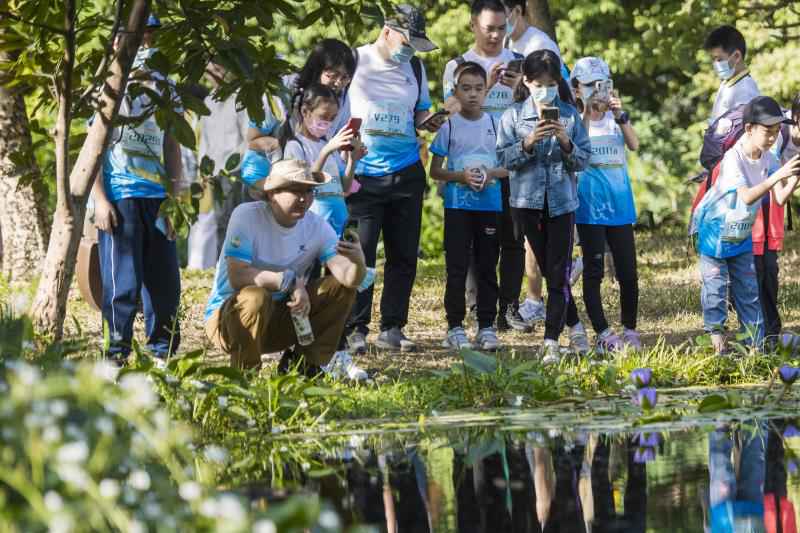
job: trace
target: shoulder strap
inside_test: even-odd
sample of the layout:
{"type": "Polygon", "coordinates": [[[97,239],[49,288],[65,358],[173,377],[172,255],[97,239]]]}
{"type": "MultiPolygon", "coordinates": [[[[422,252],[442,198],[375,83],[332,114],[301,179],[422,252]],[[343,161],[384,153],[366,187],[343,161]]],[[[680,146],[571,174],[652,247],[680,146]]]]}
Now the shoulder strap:
{"type": "Polygon", "coordinates": [[[447,122],[448,126],[448,159],[450,156],[451,145],[453,129],[451,119],[448,118],[447,122]]]}
{"type": "Polygon", "coordinates": [[[453,59],[455,60],[456,66],[457,67],[466,62],[466,60],[463,55],[460,55],[453,59]]]}
{"type": "Polygon", "coordinates": [[[421,61],[418,57],[414,56],[410,59],[410,64],[417,82],[418,88],[418,93],[416,102],[414,108],[415,112],[419,104],[421,98],[422,86],[422,65],[421,61]]]}
{"type": "Polygon", "coordinates": [[[494,119],[492,115],[487,113],[490,119],[495,137],[495,138],[497,137],[497,133],[496,126],[494,119]]]}
{"type": "Polygon", "coordinates": [[[782,144],[779,150],[778,156],[779,160],[782,156],[791,139],[791,134],[790,125],[783,123],[780,130],[782,139],[782,144]]]}
{"type": "Polygon", "coordinates": [[[517,52],[512,51],[512,53],[515,59],[519,59],[524,60],[525,58],[525,56],[524,55],[517,52]]]}

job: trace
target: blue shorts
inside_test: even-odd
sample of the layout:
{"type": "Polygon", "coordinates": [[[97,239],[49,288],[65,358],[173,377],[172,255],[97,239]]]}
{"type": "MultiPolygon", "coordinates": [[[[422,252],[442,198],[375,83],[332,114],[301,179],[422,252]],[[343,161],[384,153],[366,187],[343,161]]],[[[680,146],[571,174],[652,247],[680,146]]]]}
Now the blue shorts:
{"type": "Polygon", "coordinates": [[[341,237],[348,218],[348,210],[344,198],[340,196],[325,197],[315,198],[310,210],[327,221],[331,226],[339,237],[341,237]]]}

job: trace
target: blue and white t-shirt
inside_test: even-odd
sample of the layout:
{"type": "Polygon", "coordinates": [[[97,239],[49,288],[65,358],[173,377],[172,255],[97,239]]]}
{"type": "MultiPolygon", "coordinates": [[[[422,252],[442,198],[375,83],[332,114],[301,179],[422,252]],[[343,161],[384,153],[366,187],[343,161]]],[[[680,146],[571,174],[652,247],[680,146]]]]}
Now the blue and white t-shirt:
{"type": "Polygon", "coordinates": [[[720,259],[731,257],[752,251],[752,226],[762,201],[757,201],[748,206],[738,195],[737,191],[741,186],[752,187],[764,181],[771,174],[779,168],[778,160],[772,152],[765,152],[759,160],[749,159],[742,147],[744,135],[733,147],[726,152],[721,163],[719,176],[715,184],[705,195],[695,210],[692,220],[692,233],[697,233],[697,249],[700,254],[720,259]]]}
{"type": "MultiPolygon", "coordinates": [[[[451,117],[439,130],[430,148],[431,152],[438,156],[447,158],[447,169],[451,171],[461,171],[467,168],[479,168],[483,166],[488,169],[497,168],[496,137],[496,126],[492,117],[488,113],[484,113],[479,120],[469,120],[458,114],[451,117]]],[[[501,184],[494,178],[481,191],[477,192],[463,183],[447,182],[444,192],[444,207],[450,209],[459,209],[481,211],[502,211],[501,184]]]]}
{"type": "Polygon", "coordinates": [[[396,172],[419,161],[419,147],[416,135],[414,118],[415,112],[428,110],[431,106],[427,77],[423,66],[422,71],[422,88],[418,86],[412,67],[409,63],[398,63],[383,59],[378,53],[373,43],[358,48],[358,65],[348,93],[351,117],[362,118],[361,137],[369,152],[357,163],[356,174],[368,176],[382,176],[396,172]],[[415,108],[418,96],[420,102],[415,108]]]}
{"type": "MultiPolygon", "coordinates": [[[[163,161],[163,146],[165,134],[155,121],[155,114],[151,115],[137,124],[117,126],[112,132],[110,145],[104,154],[102,167],[105,191],[109,200],[116,201],[126,198],[166,198],[166,191],[164,184],[168,181],[163,161]]],[[[140,117],[151,110],[152,103],[146,92],[134,98],[127,91],[122,100],[119,113],[120,117],[140,117]]],[[[156,51],[152,48],[139,50],[134,66],[145,70],[144,61],[156,51]]],[[[152,80],[136,82],[155,91],[160,91],[155,80],[163,81],[164,77],[157,72],[149,72],[152,80]]],[[[173,91],[171,98],[178,99],[173,91]]],[[[180,113],[182,109],[177,106],[176,111],[180,113]]]]}
{"type": "Polygon", "coordinates": [[[632,224],[636,222],[636,212],[633,193],[628,172],[624,137],[620,127],[614,120],[613,113],[609,111],[600,121],[590,121],[587,129],[591,142],[591,155],[589,165],[586,169],[578,174],[578,188],[579,206],[576,212],[576,224],[586,224],[616,226],[632,224]]]}
{"type": "MultiPolygon", "coordinates": [[[[503,113],[513,102],[513,89],[498,82],[491,89],[487,95],[482,107],[483,111],[490,114],[498,122],[503,113]]],[[[461,56],[465,62],[469,61],[478,63],[485,69],[488,78],[493,67],[499,63],[505,64],[517,58],[514,52],[504,48],[499,55],[494,57],[483,57],[471,49],[461,56]]],[[[448,62],[445,68],[443,78],[443,95],[445,100],[453,94],[455,86],[454,73],[460,63],[454,59],[448,62]]]]}
{"type": "Polygon", "coordinates": [[[233,258],[263,270],[278,272],[292,270],[299,276],[305,275],[311,268],[315,260],[319,259],[324,264],[336,255],[337,237],[331,226],[314,213],[308,212],[294,227],[285,227],[278,224],[266,202],[258,201],[239,205],[232,213],[221,253],[218,261],[213,290],[208,302],[205,313],[205,320],[230,297],[236,292],[230,284],[227,265],[227,258],[233,258]]]}

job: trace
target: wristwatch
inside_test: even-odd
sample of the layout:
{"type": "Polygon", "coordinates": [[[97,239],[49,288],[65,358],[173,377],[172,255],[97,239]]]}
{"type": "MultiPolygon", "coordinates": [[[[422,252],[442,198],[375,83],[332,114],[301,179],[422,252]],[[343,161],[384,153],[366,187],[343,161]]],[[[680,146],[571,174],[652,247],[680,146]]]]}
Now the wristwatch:
{"type": "Polygon", "coordinates": [[[618,118],[615,118],[615,122],[619,125],[623,125],[629,123],[630,119],[629,114],[625,111],[623,111],[618,118]]]}

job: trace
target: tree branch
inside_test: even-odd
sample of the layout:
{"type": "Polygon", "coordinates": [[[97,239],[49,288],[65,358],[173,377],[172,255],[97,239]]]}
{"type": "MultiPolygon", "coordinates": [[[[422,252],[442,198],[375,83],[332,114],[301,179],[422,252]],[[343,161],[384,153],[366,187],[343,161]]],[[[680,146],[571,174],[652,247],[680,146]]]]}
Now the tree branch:
{"type": "Polygon", "coordinates": [[[26,20],[10,12],[6,11],[0,11],[0,18],[7,18],[33,27],[51,32],[62,36],[66,36],[66,31],[62,29],[55,27],[26,20]]]}
{"type": "Polygon", "coordinates": [[[74,109],[79,109],[91,95],[100,87],[100,83],[105,80],[105,75],[111,60],[115,56],[113,45],[114,40],[119,30],[121,23],[121,18],[123,14],[124,0],[117,0],[116,3],[115,17],[112,26],[110,37],[106,45],[103,57],[94,75],[94,80],[84,91],[79,98],[74,109]]]}
{"type": "Polygon", "coordinates": [[[71,213],[73,208],[69,185],[69,173],[70,169],[69,154],[69,143],[72,108],[73,75],[74,69],[76,41],[75,36],[76,6],[75,0],[64,0],[64,11],[65,40],[64,55],[62,61],[62,73],[60,83],[56,84],[58,91],[58,114],[55,129],[56,182],[57,198],[57,209],[61,209],[71,213]]]}

